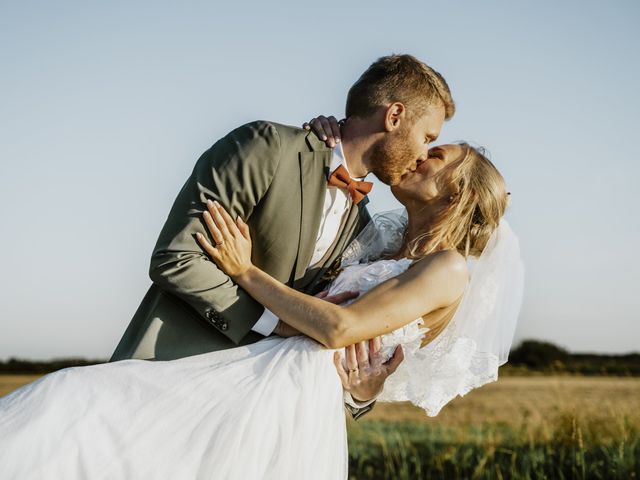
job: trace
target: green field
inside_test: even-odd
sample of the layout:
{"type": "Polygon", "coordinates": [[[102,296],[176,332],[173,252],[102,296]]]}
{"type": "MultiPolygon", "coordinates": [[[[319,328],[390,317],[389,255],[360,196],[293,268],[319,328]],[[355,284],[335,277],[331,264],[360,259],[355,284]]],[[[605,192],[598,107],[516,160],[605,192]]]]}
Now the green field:
{"type": "MultiPolygon", "coordinates": [[[[515,376],[502,378],[496,383],[488,385],[452,402],[435,418],[429,418],[423,412],[408,404],[378,404],[374,410],[357,422],[348,421],[352,479],[476,478],[481,479],[579,479],[586,478],[609,479],[639,479],[640,453],[640,377],[515,376]]],[[[0,375],[0,396],[39,377],[35,375],[0,375]]]]}

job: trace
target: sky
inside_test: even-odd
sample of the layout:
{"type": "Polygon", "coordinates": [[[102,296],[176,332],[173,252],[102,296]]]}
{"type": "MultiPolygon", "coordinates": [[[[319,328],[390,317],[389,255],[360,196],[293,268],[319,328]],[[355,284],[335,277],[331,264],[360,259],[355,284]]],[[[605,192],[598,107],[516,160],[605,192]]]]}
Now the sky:
{"type": "MultiPolygon", "coordinates": [[[[458,107],[455,117],[444,126],[439,143],[466,140],[487,147],[513,195],[507,217],[519,237],[526,270],[525,297],[515,340],[530,338],[550,341],[574,351],[613,353],[640,351],[640,271],[636,248],[640,244],[638,132],[640,69],[640,4],[632,1],[469,1],[441,2],[422,1],[224,2],[38,2],[0,1],[0,308],[0,360],[12,357],[44,359],[77,356],[108,358],[150,284],[148,269],[150,254],[173,201],[200,154],[232,128],[258,118],[297,126],[319,114],[343,116],[347,89],[375,59],[391,53],[411,53],[444,74],[458,107]]],[[[377,182],[369,204],[374,213],[399,207],[385,186],[377,182]]]]}

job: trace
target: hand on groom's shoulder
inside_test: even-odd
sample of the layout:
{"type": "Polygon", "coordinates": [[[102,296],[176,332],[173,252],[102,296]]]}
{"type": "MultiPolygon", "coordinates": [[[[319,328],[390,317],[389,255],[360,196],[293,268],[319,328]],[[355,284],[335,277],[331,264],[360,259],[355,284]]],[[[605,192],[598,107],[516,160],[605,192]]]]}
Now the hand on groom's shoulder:
{"type": "Polygon", "coordinates": [[[287,153],[290,147],[298,151],[303,151],[305,150],[328,149],[325,144],[321,141],[312,133],[297,126],[288,125],[273,121],[265,120],[255,120],[239,126],[232,130],[214,144],[214,148],[219,143],[226,144],[231,142],[239,147],[248,148],[268,149],[273,152],[278,151],[278,153],[287,153]]]}

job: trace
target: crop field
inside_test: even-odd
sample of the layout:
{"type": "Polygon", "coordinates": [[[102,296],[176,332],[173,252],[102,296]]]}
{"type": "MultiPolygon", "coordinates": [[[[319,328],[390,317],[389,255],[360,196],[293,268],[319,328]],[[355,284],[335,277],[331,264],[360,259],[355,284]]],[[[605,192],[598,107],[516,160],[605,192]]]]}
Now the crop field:
{"type": "MultiPolygon", "coordinates": [[[[580,479],[585,478],[608,479],[639,479],[640,457],[640,377],[514,376],[503,378],[453,401],[435,418],[427,417],[424,412],[408,404],[377,404],[374,410],[356,422],[348,421],[352,479],[416,479],[420,478],[447,479],[466,478],[489,479],[580,479]]],[[[0,379],[0,395],[4,395],[24,384],[37,379],[39,375],[2,375],[0,379]]]]}

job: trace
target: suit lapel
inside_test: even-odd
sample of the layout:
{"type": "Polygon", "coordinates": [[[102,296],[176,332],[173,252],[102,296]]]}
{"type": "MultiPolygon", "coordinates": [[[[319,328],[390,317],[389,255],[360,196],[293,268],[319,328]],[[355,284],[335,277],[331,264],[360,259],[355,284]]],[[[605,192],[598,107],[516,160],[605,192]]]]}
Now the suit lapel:
{"type": "Polygon", "coordinates": [[[331,149],[311,152],[300,152],[300,175],[302,204],[301,209],[301,221],[300,238],[294,276],[294,283],[303,277],[313,254],[316,238],[320,223],[327,186],[327,178],[331,157],[331,149]]]}
{"type": "MultiPolygon", "coordinates": [[[[323,143],[310,133],[306,138],[310,151],[300,153],[299,158],[300,165],[301,207],[301,219],[300,238],[295,267],[291,284],[295,288],[300,290],[309,283],[310,276],[307,272],[314,250],[321,219],[326,192],[332,152],[323,143]]],[[[352,205],[334,243],[327,259],[314,277],[321,275],[342,252],[346,246],[359,222],[359,217],[370,198],[366,197],[357,205],[352,205]]]]}

